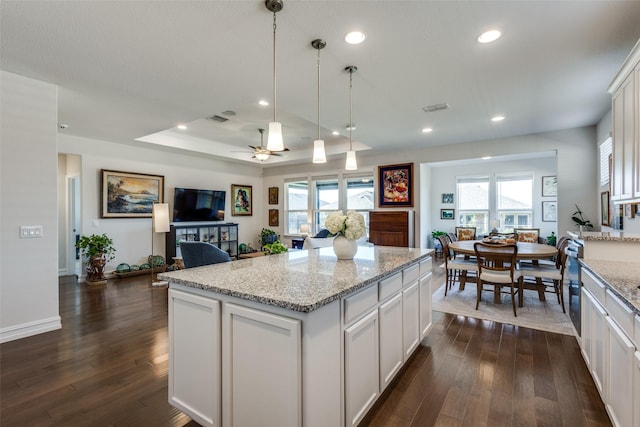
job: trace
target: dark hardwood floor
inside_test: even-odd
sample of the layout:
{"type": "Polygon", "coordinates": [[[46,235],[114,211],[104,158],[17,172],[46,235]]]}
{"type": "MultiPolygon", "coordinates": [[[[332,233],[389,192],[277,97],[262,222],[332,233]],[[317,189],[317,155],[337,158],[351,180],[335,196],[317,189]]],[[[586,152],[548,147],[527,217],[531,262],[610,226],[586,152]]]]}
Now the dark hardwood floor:
{"type": "MultiPolygon", "coordinates": [[[[0,345],[0,423],[1,427],[24,426],[197,426],[190,418],[167,403],[167,288],[152,288],[148,276],[109,281],[106,286],[94,288],[76,282],[75,277],[60,278],[60,311],[63,329],[0,345]]],[[[602,403],[582,359],[575,338],[448,314],[434,313],[435,327],[403,371],[389,387],[361,425],[384,426],[610,426],[602,403]]],[[[443,272],[436,268],[435,280],[444,282],[443,272]]]]}

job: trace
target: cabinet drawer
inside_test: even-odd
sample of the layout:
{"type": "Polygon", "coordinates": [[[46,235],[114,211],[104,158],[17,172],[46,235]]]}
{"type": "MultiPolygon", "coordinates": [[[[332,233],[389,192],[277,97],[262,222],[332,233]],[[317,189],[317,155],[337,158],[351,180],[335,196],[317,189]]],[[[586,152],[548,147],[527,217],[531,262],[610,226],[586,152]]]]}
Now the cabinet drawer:
{"type": "Polygon", "coordinates": [[[378,301],[378,285],[373,285],[359,292],[344,299],[344,304],[343,308],[344,312],[344,321],[346,325],[377,305],[378,301]]]}
{"type": "Polygon", "coordinates": [[[587,270],[583,268],[581,271],[581,276],[582,282],[584,287],[587,288],[602,306],[605,306],[605,295],[606,291],[605,289],[605,285],[598,280],[587,270]]]}
{"type": "Polygon", "coordinates": [[[634,312],[627,306],[614,294],[608,290],[606,292],[606,309],[609,315],[618,325],[627,336],[628,337],[634,337],[634,312]]]}
{"type": "Polygon", "coordinates": [[[403,286],[407,286],[415,282],[418,278],[420,273],[419,264],[417,263],[415,264],[410,266],[404,269],[402,274],[403,276],[403,286]]]}
{"type": "Polygon", "coordinates": [[[422,277],[432,272],[432,258],[430,257],[419,263],[419,271],[420,277],[422,277]]]}
{"type": "Polygon", "coordinates": [[[380,281],[379,286],[379,300],[383,301],[390,296],[396,293],[402,289],[402,285],[403,279],[401,273],[398,273],[388,278],[380,281]]]}

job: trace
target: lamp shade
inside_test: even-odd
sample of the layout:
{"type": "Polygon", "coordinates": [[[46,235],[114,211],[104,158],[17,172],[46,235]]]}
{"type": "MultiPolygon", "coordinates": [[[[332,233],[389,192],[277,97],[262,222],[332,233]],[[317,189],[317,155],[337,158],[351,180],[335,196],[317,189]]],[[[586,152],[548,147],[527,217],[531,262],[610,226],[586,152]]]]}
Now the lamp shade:
{"type": "Polygon", "coordinates": [[[356,152],[352,150],[347,151],[345,170],[357,170],[357,167],[356,152]]]}
{"type": "Polygon", "coordinates": [[[152,219],[154,232],[161,233],[165,233],[170,231],[169,209],[169,205],[166,203],[156,203],[152,205],[152,219]]]}
{"type": "Polygon", "coordinates": [[[264,161],[268,159],[270,155],[268,153],[260,152],[255,154],[255,158],[259,160],[260,161],[264,161]]]}
{"type": "Polygon", "coordinates": [[[269,123],[268,132],[267,146],[267,150],[272,151],[284,151],[283,137],[281,123],[273,121],[269,123]]]}
{"type": "Polygon", "coordinates": [[[299,227],[299,232],[302,234],[308,234],[309,230],[309,224],[304,223],[306,224],[301,224],[299,227]]]}
{"type": "Polygon", "coordinates": [[[313,162],[314,163],[326,163],[327,160],[324,145],[324,141],[320,139],[314,141],[313,162]]]}

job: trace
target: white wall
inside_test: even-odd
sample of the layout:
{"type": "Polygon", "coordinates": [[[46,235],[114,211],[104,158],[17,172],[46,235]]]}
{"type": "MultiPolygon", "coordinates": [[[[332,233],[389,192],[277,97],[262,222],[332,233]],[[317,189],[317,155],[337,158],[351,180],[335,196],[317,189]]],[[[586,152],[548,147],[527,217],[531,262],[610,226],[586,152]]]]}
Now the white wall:
{"type": "MultiPolygon", "coordinates": [[[[253,247],[258,247],[258,235],[262,227],[268,223],[266,210],[267,200],[266,192],[262,192],[262,169],[256,166],[220,160],[211,156],[183,153],[160,147],[156,148],[134,142],[127,144],[87,139],[68,135],[59,135],[59,152],[64,153],[73,153],[81,156],[82,218],[81,234],[107,234],[113,239],[117,257],[108,264],[107,271],[114,269],[119,263],[140,264],[151,254],[151,218],[101,218],[101,169],[158,175],[163,175],[165,180],[164,200],[169,203],[171,212],[173,207],[173,189],[177,187],[222,190],[226,190],[226,201],[225,222],[234,222],[239,224],[239,242],[252,242],[253,247]],[[253,185],[253,216],[231,216],[231,184],[253,185]]],[[[165,239],[160,233],[154,236],[154,254],[165,256],[165,239]]]]}
{"type": "Polygon", "coordinates": [[[557,222],[542,222],[542,201],[556,201],[557,197],[542,197],[542,176],[556,176],[556,158],[554,157],[533,158],[518,160],[495,161],[491,160],[476,162],[471,164],[436,166],[431,166],[430,204],[432,208],[428,211],[430,216],[432,229],[426,231],[436,230],[448,232],[453,232],[457,221],[440,219],[440,209],[455,209],[456,215],[459,207],[455,204],[441,204],[441,193],[453,193],[455,203],[456,187],[456,180],[458,176],[487,174],[496,178],[494,174],[525,171],[533,173],[533,228],[539,228],[541,237],[549,236],[553,230],[557,235],[557,222]]]}
{"type": "MultiPolygon", "coordinates": [[[[373,170],[377,182],[377,167],[381,165],[414,162],[414,181],[417,187],[414,193],[414,208],[416,212],[416,232],[415,241],[420,243],[420,247],[427,247],[432,228],[429,201],[423,199],[423,195],[431,194],[430,188],[424,189],[425,183],[428,187],[428,177],[423,177],[424,171],[420,164],[446,161],[468,159],[479,159],[485,156],[498,156],[557,151],[558,203],[558,235],[564,235],[567,230],[576,230],[570,216],[575,210],[576,202],[582,209],[586,218],[597,221],[598,213],[599,194],[595,189],[594,183],[597,178],[597,169],[596,130],[594,126],[492,140],[478,141],[442,146],[425,147],[419,150],[392,150],[370,154],[365,151],[358,152],[358,162],[359,170],[373,170]]],[[[265,180],[272,186],[278,184],[281,188],[285,178],[292,176],[303,176],[319,174],[342,170],[344,166],[344,156],[323,165],[306,164],[269,168],[264,171],[265,180]]]]}
{"type": "Polygon", "coordinates": [[[1,222],[0,261],[0,343],[60,328],[60,318],[58,314],[57,203],[57,182],[56,178],[57,162],[57,88],[49,84],[2,71],[0,75],[1,97],[0,107],[1,127],[0,212],[1,222]],[[21,225],[43,225],[43,234],[41,238],[19,239],[19,229],[21,225]]]}

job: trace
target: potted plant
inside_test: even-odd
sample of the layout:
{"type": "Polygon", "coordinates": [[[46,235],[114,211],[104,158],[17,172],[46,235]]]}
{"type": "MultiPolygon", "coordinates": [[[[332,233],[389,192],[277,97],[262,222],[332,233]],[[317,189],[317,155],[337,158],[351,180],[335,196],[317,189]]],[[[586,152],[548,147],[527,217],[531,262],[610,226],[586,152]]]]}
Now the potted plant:
{"type": "Polygon", "coordinates": [[[115,258],[116,249],[114,248],[112,239],[105,234],[99,235],[94,234],[89,236],[81,236],[76,244],[76,248],[78,248],[85,259],[87,274],[86,280],[92,284],[102,284],[106,283],[106,279],[104,275],[104,269],[107,262],[115,258]]]}
{"type": "Polygon", "coordinates": [[[581,210],[578,206],[577,204],[575,205],[577,210],[572,215],[572,219],[577,226],[579,226],[580,231],[584,231],[582,230],[586,227],[590,228],[594,226],[593,225],[590,221],[590,220],[585,219],[581,210]]]}
{"type": "Polygon", "coordinates": [[[433,246],[437,253],[441,253],[442,251],[442,246],[438,238],[439,236],[446,235],[447,233],[443,231],[433,230],[431,234],[432,236],[432,241],[434,246],[433,246]]]}
{"type": "Polygon", "coordinates": [[[263,247],[268,244],[270,244],[274,242],[278,239],[278,236],[276,232],[272,230],[267,228],[263,228],[261,231],[260,236],[261,247],[263,247]]]}

